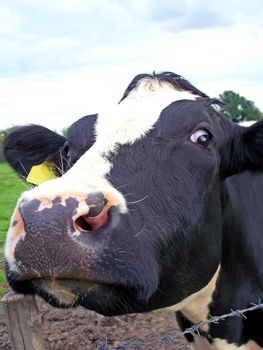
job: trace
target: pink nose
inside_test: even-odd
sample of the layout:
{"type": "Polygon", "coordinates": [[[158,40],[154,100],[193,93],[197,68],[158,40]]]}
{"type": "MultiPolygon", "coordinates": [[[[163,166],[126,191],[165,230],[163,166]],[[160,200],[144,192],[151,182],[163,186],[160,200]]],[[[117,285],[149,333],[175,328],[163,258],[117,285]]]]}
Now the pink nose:
{"type": "Polygon", "coordinates": [[[10,229],[8,234],[7,245],[9,249],[7,256],[9,262],[16,263],[23,278],[37,278],[41,276],[67,276],[80,270],[82,266],[89,266],[91,257],[87,252],[93,251],[104,242],[103,237],[111,234],[113,229],[119,224],[120,217],[119,208],[110,196],[106,199],[103,193],[98,192],[87,195],[76,195],[73,197],[66,195],[52,199],[35,199],[28,201],[22,201],[13,216],[13,224],[10,229]],[[83,261],[79,261],[81,256],[83,261]]]}
{"type": "Polygon", "coordinates": [[[80,196],[63,198],[57,197],[53,199],[34,199],[30,201],[22,201],[13,215],[13,221],[9,233],[9,240],[13,243],[10,246],[13,261],[16,246],[21,238],[26,238],[31,237],[36,243],[42,244],[37,240],[44,240],[48,236],[53,238],[57,236],[66,235],[70,232],[74,235],[74,231],[78,235],[85,232],[94,233],[106,224],[109,218],[109,210],[115,205],[105,198],[103,193],[97,192],[84,196],[80,196]]]}

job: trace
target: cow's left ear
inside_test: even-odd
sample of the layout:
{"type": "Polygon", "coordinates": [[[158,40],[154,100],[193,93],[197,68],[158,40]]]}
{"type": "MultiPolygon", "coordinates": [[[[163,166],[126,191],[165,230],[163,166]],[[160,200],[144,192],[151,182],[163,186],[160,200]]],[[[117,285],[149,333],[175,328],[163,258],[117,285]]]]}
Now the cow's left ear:
{"type": "Polygon", "coordinates": [[[232,150],[231,154],[232,162],[231,160],[232,165],[231,169],[233,174],[241,172],[245,170],[258,171],[263,171],[263,119],[249,127],[245,127],[237,126],[238,130],[235,137],[234,137],[232,150]]]}
{"type": "MultiPolygon", "coordinates": [[[[10,165],[23,179],[27,178],[30,171],[33,166],[40,164],[47,160],[54,165],[55,169],[61,169],[62,165],[61,162],[64,158],[63,149],[66,139],[62,136],[40,125],[29,125],[20,127],[11,133],[4,139],[3,146],[3,150],[4,158],[10,165]]],[[[60,176],[58,172],[57,176],[60,176]]]]}

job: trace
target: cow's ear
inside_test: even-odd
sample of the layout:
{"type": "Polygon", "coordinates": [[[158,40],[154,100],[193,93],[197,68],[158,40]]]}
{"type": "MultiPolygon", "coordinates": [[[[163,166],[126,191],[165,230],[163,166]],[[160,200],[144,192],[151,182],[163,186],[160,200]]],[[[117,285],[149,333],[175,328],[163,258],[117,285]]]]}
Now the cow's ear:
{"type": "Polygon", "coordinates": [[[263,170],[263,119],[249,127],[243,129],[242,137],[243,147],[243,163],[242,165],[244,169],[257,170],[263,170]]]}
{"type": "Polygon", "coordinates": [[[54,164],[57,169],[61,169],[61,160],[63,159],[62,148],[66,140],[64,137],[40,125],[28,125],[17,129],[8,135],[3,142],[3,153],[6,160],[22,178],[26,178],[32,167],[32,166],[40,164],[47,160],[54,164]]]}
{"type": "Polygon", "coordinates": [[[235,138],[234,136],[234,147],[231,149],[235,151],[231,155],[232,159],[232,172],[237,173],[241,172],[245,170],[258,171],[263,171],[263,119],[249,127],[245,127],[237,126],[238,130],[235,138]]]}

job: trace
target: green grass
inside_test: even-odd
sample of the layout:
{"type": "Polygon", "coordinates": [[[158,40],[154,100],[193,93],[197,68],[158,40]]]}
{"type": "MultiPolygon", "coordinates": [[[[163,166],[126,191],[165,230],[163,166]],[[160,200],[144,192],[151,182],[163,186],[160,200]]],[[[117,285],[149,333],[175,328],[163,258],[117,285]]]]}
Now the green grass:
{"type": "Polygon", "coordinates": [[[27,184],[22,181],[8,165],[4,163],[0,163],[0,297],[6,292],[7,286],[3,270],[3,252],[6,233],[8,229],[11,216],[16,204],[18,198],[22,191],[24,191],[28,188],[27,184]]]}

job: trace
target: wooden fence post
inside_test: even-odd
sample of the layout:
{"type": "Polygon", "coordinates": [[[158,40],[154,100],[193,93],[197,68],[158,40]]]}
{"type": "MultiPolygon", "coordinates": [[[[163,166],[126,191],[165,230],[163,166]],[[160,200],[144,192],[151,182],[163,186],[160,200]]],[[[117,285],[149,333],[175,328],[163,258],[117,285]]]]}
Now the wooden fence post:
{"type": "Polygon", "coordinates": [[[44,343],[41,330],[42,320],[41,316],[38,309],[35,298],[31,295],[25,296],[11,291],[4,296],[2,300],[4,306],[4,310],[6,318],[6,323],[7,327],[12,350],[44,350],[44,343]]]}

